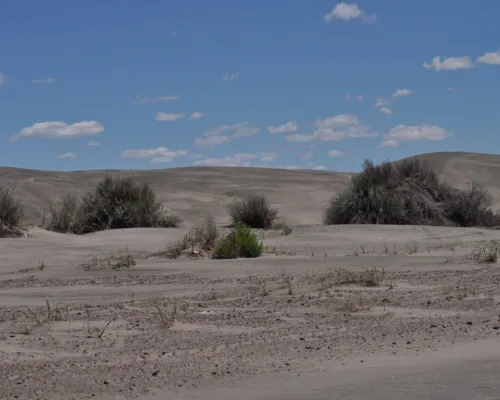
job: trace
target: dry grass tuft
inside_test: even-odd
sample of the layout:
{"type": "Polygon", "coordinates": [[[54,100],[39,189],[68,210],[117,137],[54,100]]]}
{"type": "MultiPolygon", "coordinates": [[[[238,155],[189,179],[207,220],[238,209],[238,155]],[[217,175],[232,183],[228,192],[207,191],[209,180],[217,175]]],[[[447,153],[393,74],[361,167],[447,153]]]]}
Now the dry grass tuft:
{"type": "Polygon", "coordinates": [[[185,234],[183,238],[170,245],[169,244],[165,250],[149,255],[154,256],[176,259],[182,256],[187,250],[191,250],[188,254],[188,256],[196,256],[200,255],[200,251],[208,253],[212,252],[220,236],[220,232],[212,216],[208,216],[202,223],[191,228],[189,232],[185,234]]]}
{"type": "Polygon", "coordinates": [[[129,252],[127,247],[127,249],[114,251],[106,255],[101,257],[97,256],[88,261],[86,261],[78,266],[85,271],[93,271],[107,269],[116,269],[129,268],[136,265],[136,262],[134,258],[129,252]]]}
{"type": "Polygon", "coordinates": [[[500,241],[496,240],[492,240],[488,242],[483,242],[477,243],[475,249],[467,257],[472,259],[478,262],[485,263],[496,263],[498,260],[498,255],[500,251],[500,241]]]}

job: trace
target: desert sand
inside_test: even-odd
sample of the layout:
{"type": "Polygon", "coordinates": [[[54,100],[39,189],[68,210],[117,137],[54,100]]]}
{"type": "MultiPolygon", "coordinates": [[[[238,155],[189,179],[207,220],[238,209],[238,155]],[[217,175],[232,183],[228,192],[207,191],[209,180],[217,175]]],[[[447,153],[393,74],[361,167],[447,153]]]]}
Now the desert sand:
{"type": "MultiPolygon", "coordinates": [[[[182,228],[113,230],[81,236],[57,234],[31,226],[28,237],[0,240],[0,398],[41,399],[282,399],[395,399],[404,398],[449,399],[495,398],[500,389],[497,377],[500,364],[500,271],[497,263],[483,263],[478,250],[500,239],[500,230],[410,226],[321,226],[320,221],[329,197],[348,179],[349,175],[324,172],[234,168],[187,168],[158,171],[133,171],[139,178],[150,182],[185,223],[182,228]],[[210,212],[221,226],[229,222],[224,204],[252,189],[264,193],[295,229],[288,237],[275,230],[258,232],[265,244],[265,255],[256,259],[216,260],[187,258],[172,260],[153,255],[186,233],[194,224],[210,212]],[[135,264],[121,268],[117,262],[132,257],[135,264]]],[[[78,193],[103,176],[104,172],[47,172],[2,168],[0,184],[15,183],[16,193],[27,205],[27,221],[34,225],[40,222],[40,207],[66,193],[78,193]]],[[[459,153],[439,153],[424,155],[440,174],[459,186],[477,180],[497,196],[500,156],[459,153]]]]}

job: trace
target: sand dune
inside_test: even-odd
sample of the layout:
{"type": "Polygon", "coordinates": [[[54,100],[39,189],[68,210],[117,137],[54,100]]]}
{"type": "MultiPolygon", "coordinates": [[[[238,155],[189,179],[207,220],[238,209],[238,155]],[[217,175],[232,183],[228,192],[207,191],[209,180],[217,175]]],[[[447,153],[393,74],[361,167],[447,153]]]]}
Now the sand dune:
{"type": "MultiPolygon", "coordinates": [[[[251,399],[399,399],[404,392],[411,398],[442,399],[493,398],[498,391],[499,351],[500,338],[499,295],[500,270],[496,264],[481,262],[486,250],[500,244],[500,230],[428,226],[318,225],[329,197],[343,186],[350,174],[327,172],[214,167],[143,171],[109,171],[123,175],[135,174],[137,178],[150,183],[184,220],[186,227],[166,229],[129,229],[98,232],[81,236],[60,234],[33,227],[29,237],[0,239],[0,377],[0,398],[43,399],[251,399]],[[288,237],[274,230],[259,232],[266,248],[260,258],[223,260],[181,258],[169,259],[150,255],[181,237],[189,230],[188,226],[210,211],[220,223],[227,222],[226,203],[250,190],[263,191],[295,228],[288,237]],[[116,264],[123,256],[132,256],[134,263],[124,267],[116,264]]],[[[38,208],[66,193],[79,193],[104,176],[105,171],[49,172],[2,168],[0,184],[14,184],[18,196],[26,205],[30,222],[39,222],[38,208]]],[[[500,167],[500,156],[459,153],[439,153],[422,155],[445,179],[462,186],[475,179],[497,196],[500,190],[495,178],[500,167]]]]}
{"type": "MultiPolygon", "coordinates": [[[[333,172],[248,168],[218,167],[192,167],[161,170],[129,171],[124,170],[59,172],[40,171],[0,167],[0,184],[14,186],[17,194],[24,202],[26,210],[26,222],[34,224],[40,223],[42,207],[47,207],[64,195],[82,193],[107,174],[118,175],[134,175],[139,180],[150,183],[170,208],[181,216],[185,224],[190,225],[208,213],[213,214],[220,223],[228,223],[225,205],[231,201],[231,196],[240,196],[252,191],[259,191],[265,193],[269,199],[292,224],[316,224],[321,222],[323,212],[330,197],[348,181],[350,174],[333,172]]],[[[490,190],[495,199],[495,206],[500,206],[500,178],[500,155],[494,155],[467,153],[434,153],[418,156],[438,172],[443,178],[456,185],[463,186],[475,180],[490,190]]]]}

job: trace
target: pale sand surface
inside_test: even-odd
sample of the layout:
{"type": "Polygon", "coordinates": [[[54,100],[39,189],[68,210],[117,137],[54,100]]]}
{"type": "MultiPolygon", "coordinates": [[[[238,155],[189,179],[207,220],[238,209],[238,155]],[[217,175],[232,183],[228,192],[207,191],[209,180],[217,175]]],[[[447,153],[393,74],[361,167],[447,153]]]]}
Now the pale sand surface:
{"type": "MultiPolygon", "coordinates": [[[[289,237],[274,231],[263,232],[265,255],[258,259],[218,260],[165,259],[147,256],[181,237],[189,228],[116,230],[83,236],[64,235],[33,228],[30,237],[0,240],[0,396],[6,399],[200,399],[437,399],[497,399],[500,392],[500,271],[497,264],[481,264],[468,257],[480,241],[500,240],[500,230],[405,226],[320,226],[321,213],[335,185],[339,185],[343,175],[300,171],[266,171],[213,168],[204,177],[202,169],[173,171],[171,177],[153,182],[172,198],[190,198],[182,201],[187,227],[210,211],[222,224],[226,223],[224,188],[233,184],[238,195],[244,192],[241,176],[262,189],[296,228],[289,237]],[[338,273],[366,271],[372,268],[386,271],[380,286],[366,287],[356,283],[338,285],[338,273]],[[127,251],[135,257],[136,265],[118,270],[106,265],[88,268],[81,266],[93,258],[127,251]],[[179,307],[172,328],[163,328],[156,305],[169,317],[174,303],[179,307]]],[[[64,174],[31,171],[26,177],[38,175],[45,186],[30,199],[52,197],[59,190],[66,190],[77,182],[81,189],[88,183],[64,174]]],[[[459,165],[490,165],[492,175],[499,164],[493,159],[454,155],[459,165]]],[[[490,176],[489,189],[498,190],[490,176]]],[[[26,191],[27,183],[16,187],[26,191]]],[[[159,172],[143,171],[158,177],[159,172]]]]}

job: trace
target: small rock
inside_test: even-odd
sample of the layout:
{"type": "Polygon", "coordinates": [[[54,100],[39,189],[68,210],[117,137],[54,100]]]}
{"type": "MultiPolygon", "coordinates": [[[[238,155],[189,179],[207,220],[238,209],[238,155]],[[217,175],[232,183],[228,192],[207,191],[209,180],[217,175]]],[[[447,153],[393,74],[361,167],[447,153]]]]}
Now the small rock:
{"type": "Polygon", "coordinates": [[[470,321],[466,322],[467,325],[471,325],[474,324],[470,321]]]}
{"type": "Polygon", "coordinates": [[[154,377],[158,375],[160,371],[161,370],[157,370],[153,372],[152,375],[154,377]]]}

